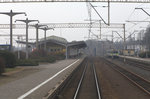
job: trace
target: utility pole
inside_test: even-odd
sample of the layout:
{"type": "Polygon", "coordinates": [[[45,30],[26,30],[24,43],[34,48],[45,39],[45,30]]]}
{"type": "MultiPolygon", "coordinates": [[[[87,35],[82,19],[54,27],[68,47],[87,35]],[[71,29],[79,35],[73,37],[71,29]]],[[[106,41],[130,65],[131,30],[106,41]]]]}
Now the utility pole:
{"type": "Polygon", "coordinates": [[[108,27],[110,24],[110,0],[108,0],[108,27]]]}
{"type": "MultiPolygon", "coordinates": [[[[124,34],[124,52],[126,49],[126,41],[125,28],[125,24],[123,24],[124,34]]],[[[124,63],[126,61],[125,56],[124,54],[124,63]]]]}
{"type": "Polygon", "coordinates": [[[28,42],[28,24],[31,22],[36,22],[34,21],[40,22],[37,20],[28,20],[28,18],[25,19],[27,20],[16,20],[15,22],[19,21],[22,22],[26,23],[26,59],[30,58],[29,57],[28,42]]]}
{"type": "Polygon", "coordinates": [[[112,30],[112,44],[113,42],[114,34],[112,30]]]}
{"type": "Polygon", "coordinates": [[[38,44],[39,46],[38,42],[39,38],[38,37],[38,29],[41,27],[46,26],[48,25],[44,25],[34,24],[36,25],[31,25],[36,28],[36,49],[38,50],[39,49],[38,44]]]}
{"type": "Polygon", "coordinates": [[[21,14],[24,14],[26,17],[26,13],[24,12],[13,12],[12,10],[9,12],[0,12],[0,14],[2,14],[6,15],[10,17],[10,51],[13,51],[12,46],[13,48],[13,40],[12,42],[13,38],[13,26],[12,28],[13,22],[13,16],[21,14]]]}
{"type": "MultiPolygon", "coordinates": [[[[18,58],[19,60],[20,58],[20,53],[19,46],[19,42],[18,45],[18,56],[17,54],[18,58]]],[[[20,36],[18,36],[18,42],[20,40],[20,36]]]]}
{"type": "Polygon", "coordinates": [[[112,30],[112,49],[114,49],[113,43],[114,41],[114,32],[112,30]]]}
{"type": "Polygon", "coordinates": [[[50,29],[54,30],[54,28],[49,28],[46,26],[47,27],[40,28],[38,29],[44,30],[44,43],[45,41],[44,48],[45,52],[46,50],[46,45],[47,47],[46,42],[46,31],[48,30],[52,30],[50,29]]]}
{"type": "Polygon", "coordinates": [[[100,40],[101,38],[101,20],[99,20],[100,28],[100,40]]]}

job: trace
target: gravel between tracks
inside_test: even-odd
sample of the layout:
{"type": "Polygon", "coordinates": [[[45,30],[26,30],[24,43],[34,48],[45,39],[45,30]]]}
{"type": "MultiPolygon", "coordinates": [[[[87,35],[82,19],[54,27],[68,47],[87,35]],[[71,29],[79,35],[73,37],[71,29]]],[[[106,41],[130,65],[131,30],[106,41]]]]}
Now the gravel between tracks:
{"type": "MultiPolygon", "coordinates": [[[[114,59],[110,61],[115,62],[113,63],[118,64],[123,67],[137,74],[146,79],[150,81],[150,71],[146,70],[143,69],[135,66],[133,66],[129,64],[124,63],[121,61],[114,59]]],[[[110,59],[109,58],[109,60],[110,60],[110,59]]]]}
{"type": "MultiPolygon", "coordinates": [[[[87,60],[89,63],[92,59],[94,61],[98,79],[101,92],[102,98],[103,99],[150,99],[150,95],[149,95],[140,89],[126,78],[118,72],[114,70],[111,66],[106,65],[102,59],[100,58],[91,58],[87,60]]],[[[75,72],[73,76],[72,76],[70,81],[68,81],[69,83],[61,92],[59,96],[59,99],[72,99],[74,92],[77,86],[77,85],[82,73],[84,65],[82,65],[79,70],[75,72]]],[[[94,98],[89,96],[85,94],[84,93],[84,98],[82,96],[82,99],[90,99],[96,99],[94,98]]],[[[85,87],[92,87],[92,85],[90,85],[90,79],[88,80],[86,80],[87,85],[86,83],[85,87]]],[[[90,73],[89,70],[91,68],[87,68],[88,70],[87,74],[86,72],[87,78],[90,73]]]]}
{"type": "Polygon", "coordinates": [[[97,58],[96,61],[95,65],[96,67],[97,74],[98,76],[101,89],[102,98],[105,99],[150,99],[150,96],[144,92],[132,83],[127,79],[124,77],[119,73],[113,69],[109,66],[104,63],[101,59],[97,58]]]}

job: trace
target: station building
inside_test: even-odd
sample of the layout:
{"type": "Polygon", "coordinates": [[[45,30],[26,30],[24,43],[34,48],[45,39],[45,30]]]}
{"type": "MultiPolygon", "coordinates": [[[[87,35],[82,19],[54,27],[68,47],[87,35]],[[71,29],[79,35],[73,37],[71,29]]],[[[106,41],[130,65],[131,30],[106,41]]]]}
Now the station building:
{"type": "MultiPolygon", "coordinates": [[[[46,49],[47,53],[48,52],[53,53],[61,52],[65,54],[66,56],[66,58],[71,58],[79,56],[79,55],[84,53],[84,47],[85,49],[87,45],[86,44],[84,41],[77,41],[69,42],[64,38],[56,36],[50,36],[45,38],[47,39],[45,41],[44,38],[40,39],[38,43],[38,49],[46,49]],[[46,44],[46,48],[45,47],[45,42],[46,44]]],[[[37,49],[36,46],[36,42],[30,42],[28,43],[30,52],[31,52],[36,49],[37,49]]],[[[17,41],[17,43],[26,44],[26,42],[24,41],[17,41]]]]}

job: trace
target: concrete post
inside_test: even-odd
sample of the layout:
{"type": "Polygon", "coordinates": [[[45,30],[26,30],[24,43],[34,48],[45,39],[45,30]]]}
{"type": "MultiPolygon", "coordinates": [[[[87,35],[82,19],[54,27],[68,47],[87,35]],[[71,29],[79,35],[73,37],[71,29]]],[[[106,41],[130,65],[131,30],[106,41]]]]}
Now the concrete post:
{"type": "MultiPolygon", "coordinates": [[[[126,41],[125,28],[125,24],[123,24],[124,34],[124,52],[126,49],[126,41]]],[[[126,61],[125,56],[124,54],[124,63],[126,61]]]]}
{"type": "Polygon", "coordinates": [[[26,59],[30,58],[29,57],[29,53],[28,44],[28,23],[36,21],[39,21],[37,20],[28,20],[28,18],[25,19],[27,20],[17,20],[14,22],[19,21],[26,23],[26,59]]]}
{"type": "Polygon", "coordinates": [[[108,0],[108,25],[110,25],[110,0],[108,0]]]}
{"type": "Polygon", "coordinates": [[[36,49],[39,49],[38,38],[39,40],[38,35],[38,29],[40,29],[40,27],[46,26],[48,25],[44,25],[34,24],[36,25],[31,25],[36,28],[36,49]]]}
{"type": "Polygon", "coordinates": [[[12,31],[13,33],[12,28],[12,16],[10,16],[10,51],[13,51],[13,43],[12,38],[13,40],[13,36],[12,33],[13,35],[12,31]]]}
{"type": "Polygon", "coordinates": [[[30,58],[29,57],[29,53],[28,55],[29,52],[28,47],[28,23],[26,23],[26,59],[30,58]]]}
{"type": "Polygon", "coordinates": [[[20,14],[25,14],[26,17],[26,13],[22,12],[13,12],[12,10],[9,12],[0,12],[0,14],[8,15],[10,18],[10,51],[13,51],[12,46],[13,48],[13,26],[12,28],[13,22],[12,23],[13,20],[13,16],[20,14]]]}
{"type": "Polygon", "coordinates": [[[46,31],[48,30],[52,30],[50,29],[54,30],[54,28],[48,28],[48,26],[47,26],[43,28],[38,28],[44,30],[44,42],[45,40],[44,47],[45,52],[46,50],[47,45],[46,42],[46,31]]]}
{"type": "Polygon", "coordinates": [[[36,27],[36,49],[38,50],[39,49],[38,44],[39,46],[38,41],[38,27],[36,27]]]}
{"type": "Polygon", "coordinates": [[[102,31],[101,26],[101,20],[99,20],[100,26],[100,40],[101,38],[101,29],[102,31]]]}
{"type": "Polygon", "coordinates": [[[44,30],[44,42],[45,40],[44,47],[45,52],[46,50],[47,45],[46,38],[46,30],[44,30]]]}
{"type": "Polygon", "coordinates": [[[68,46],[66,46],[66,59],[68,59],[68,46]]]}

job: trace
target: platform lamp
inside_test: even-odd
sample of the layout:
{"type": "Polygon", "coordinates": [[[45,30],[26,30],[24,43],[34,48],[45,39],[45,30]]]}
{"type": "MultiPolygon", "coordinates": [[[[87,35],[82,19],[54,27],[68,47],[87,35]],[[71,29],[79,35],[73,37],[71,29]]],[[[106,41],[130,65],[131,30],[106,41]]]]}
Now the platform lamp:
{"type": "Polygon", "coordinates": [[[46,52],[46,45],[47,47],[46,42],[46,31],[50,30],[54,30],[54,28],[49,28],[48,26],[44,26],[46,27],[42,27],[38,29],[44,30],[44,42],[45,40],[44,45],[44,49],[46,52]]]}
{"type": "Polygon", "coordinates": [[[28,42],[28,24],[31,22],[36,22],[37,21],[39,24],[39,21],[37,20],[30,20],[29,21],[27,17],[26,20],[16,20],[15,22],[19,21],[22,22],[26,23],[26,59],[30,58],[29,57],[28,42]]]}
{"type": "Polygon", "coordinates": [[[13,16],[21,14],[25,14],[23,15],[27,16],[25,12],[13,12],[11,9],[10,12],[0,12],[0,14],[2,14],[6,15],[10,17],[10,51],[14,51],[12,50],[13,44],[12,40],[13,38],[13,26],[12,28],[13,22],[13,16]]]}
{"type": "Polygon", "coordinates": [[[38,34],[38,29],[41,27],[48,26],[46,25],[41,25],[37,23],[38,24],[32,25],[30,25],[36,28],[36,49],[38,50],[39,49],[38,44],[39,46],[38,42],[39,38],[38,37],[39,32],[38,34]]]}

